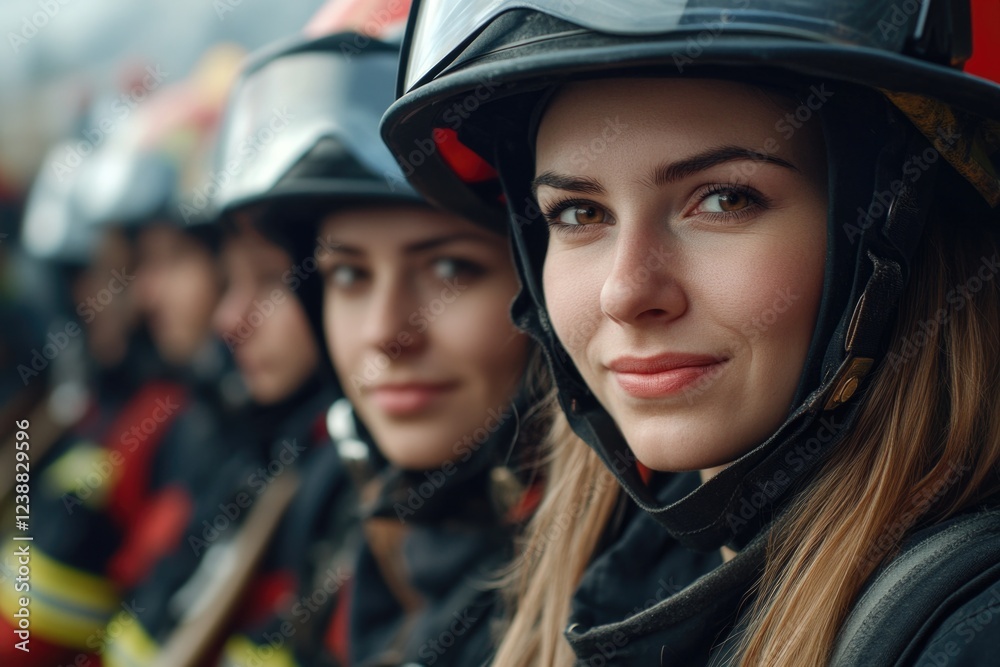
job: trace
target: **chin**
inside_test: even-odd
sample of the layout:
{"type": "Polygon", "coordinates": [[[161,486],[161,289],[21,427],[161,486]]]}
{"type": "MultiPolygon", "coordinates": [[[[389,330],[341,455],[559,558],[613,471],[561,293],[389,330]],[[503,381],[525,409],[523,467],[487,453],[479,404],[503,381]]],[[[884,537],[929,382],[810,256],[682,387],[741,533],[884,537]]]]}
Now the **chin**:
{"type": "Polygon", "coordinates": [[[720,433],[717,437],[693,436],[681,429],[652,420],[648,426],[640,431],[633,429],[622,430],[626,440],[639,462],[654,471],[667,472],[681,472],[702,470],[725,465],[739,457],[743,453],[727,451],[732,442],[718,442],[725,437],[725,433],[720,433]]]}
{"type": "Polygon", "coordinates": [[[372,431],[380,451],[390,463],[399,468],[418,471],[438,468],[455,457],[450,448],[442,450],[442,445],[449,442],[444,435],[434,432],[414,433],[417,427],[405,425],[401,427],[380,428],[372,431]]]}

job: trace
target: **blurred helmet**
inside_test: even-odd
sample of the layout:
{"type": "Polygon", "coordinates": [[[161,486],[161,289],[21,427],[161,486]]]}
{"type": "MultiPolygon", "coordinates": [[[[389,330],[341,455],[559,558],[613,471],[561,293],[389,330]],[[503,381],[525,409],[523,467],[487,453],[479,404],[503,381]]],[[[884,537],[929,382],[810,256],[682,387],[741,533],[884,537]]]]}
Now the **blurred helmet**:
{"type": "MultiPolygon", "coordinates": [[[[213,171],[219,186],[213,202],[215,216],[224,223],[244,214],[291,253],[295,261],[309,262],[315,250],[318,221],[337,207],[379,203],[424,203],[407,182],[379,135],[379,119],[392,100],[399,47],[358,33],[345,32],[307,40],[297,39],[262,51],[251,58],[232,93],[222,122],[213,171]]],[[[322,340],[322,287],[320,279],[304,280],[296,291],[318,336],[322,340]]]]}

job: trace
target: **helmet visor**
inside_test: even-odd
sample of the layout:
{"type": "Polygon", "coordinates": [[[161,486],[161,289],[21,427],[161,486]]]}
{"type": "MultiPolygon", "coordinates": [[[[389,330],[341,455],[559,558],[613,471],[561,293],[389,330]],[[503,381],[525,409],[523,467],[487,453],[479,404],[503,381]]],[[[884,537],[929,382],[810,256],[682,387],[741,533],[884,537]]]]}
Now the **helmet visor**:
{"type": "Polygon", "coordinates": [[[396,174],[399,169],[391,153],[382,145],[377,122],[392,100],[392,83],[397,65],[396,51],[384,50],[350,58],[339,53],[308,51],[283,55],[248,73],[232,96],[217,148],[215,167],[219,190],[215,206],[223,210],[247,200],[263,196],[324,137],[336,138],[375,175],[396,174]]]}
{"type": "Polygon", "coordinates": [[[900,52],[909,37],[919,38],[930,2],[925,0],[735,0],[600,0],[415,0],[401,74],[402,93],[408,92],[430,75],[435,75],[449,64],[449,58],[499,15],[513,9],[533,10],[587,29],[609,34],[639,36],[678,32],[691,34],[692,48],[703,47],[723,31],[778,35],[814,41],[837,43],[900,52]]]}

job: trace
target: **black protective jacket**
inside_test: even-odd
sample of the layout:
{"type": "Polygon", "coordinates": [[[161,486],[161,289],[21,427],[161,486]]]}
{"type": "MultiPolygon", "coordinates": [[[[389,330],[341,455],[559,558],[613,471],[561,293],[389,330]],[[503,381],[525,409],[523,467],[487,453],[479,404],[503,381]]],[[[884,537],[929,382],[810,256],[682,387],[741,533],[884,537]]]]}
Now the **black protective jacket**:
{"type": "Polygon", "coordinates": [[[501,464],[517,431],[516,418],[510,418],[467,460],[429,472],[407,472],[387,466],[361,492],[366,506],[363,527],[366,538],[358,560],[350,612],[350,663],[356,667],[397,666],[476,667],[488,661],[495,647],[495,621],[499,619],[497,575],[512,557],[515,534],[531,509],[531,492],[501,464]]]}
{"type": "MultiPolygon", "coordinates": [[[[577,593],[566,634],[581,665],[718,667],[733,665],[738,631],[753,600],[752,587],[762,573],[767,533],[758,536],[732,560],[722,565],[719,553],[699,554],[678,544],[647,515],[637,512],[619,536],[590,566],[577,593]],[[620,600],[642,601],[647,602],[626,610],[620,600]]],[[[918,593],[880,598],[883,610],[874,642],[888,645],[896,636],[906,645],[901,656],[889,661],[874,659],[871,652],[835,659],[836,666],[889,665],[983,667],[996,664],[1000,649],[1000,563],[994,561],[983,576],[931,603],[918,593]],[[908,626],[915,618],[927,619],[918,631],[908,626]]],[[[962,516],[915,533],[903,544],[903,552],[955,525],[962,516]]],[[[945,559],[926,571],[911,573],[917,580],[945,576],[945,569],[954,567],[952,559],[945,559]]],[[[985,519],[996,529],[993,536],[1000,535],[1000,513],[985,519]]],[[[871,577],[868,586],[879,580],[880,571],[871,577]]]]}

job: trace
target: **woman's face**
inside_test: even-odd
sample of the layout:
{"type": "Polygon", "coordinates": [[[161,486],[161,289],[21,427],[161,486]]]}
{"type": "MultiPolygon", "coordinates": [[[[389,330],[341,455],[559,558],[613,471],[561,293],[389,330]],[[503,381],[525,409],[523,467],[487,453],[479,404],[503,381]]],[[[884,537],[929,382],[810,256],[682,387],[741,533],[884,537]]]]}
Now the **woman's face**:
{"type": "Polygon", "coordinates": [[[318,345],[312,334],[304,308],[282,279],[293,263],[290,256],[280,247],[266,239],[249,225],[242,225],[238,233],[227,237],[223,245],[222,264],[226,287],[214,315],[214,324],[217,332],[232,352],[251,395],[256,402],[266,405],[286,399],[305,382],[315,370],[320,357],[318,345]]]}
{"type": "Polygon", "coordinates": [[[170,363],[178,365],[189,364],[211,335],[211,319],[219,294],[219,280],[214,258],[208,248],[181,230],[167,225],[157,225],[145,229],[139,234],[137,244],[138,253],[137,290],[140,306],[146,316],[155,345],[163,358],[170,363]]]}
{"type": "Polygon", "coordinates": [[[338,212],[325,219],[320,232],[330,250],[319,257],[325,281],[324,318],[326,336],[341,385],[386,457],[401,468],[420,470],[466,460],[509,415],[509,402],[524,370],[528,341],[509,322],[509,305],[519,288],[506,239],[455,216],[422,207],[369,207],[338,212]]]}
{"type": "Polygon", "coordinates": [[[131,287],[135,266],[133,247],[122,231],[111,228],[101,238],[95,257],[74,284],[74,297],[78,304],[78,314],[82,314],[87,330],[87,343],[89,355],[101,366],[110,367],[123,361],[130,341],[139,323],[139,313],[131,287]]]}
{"type": "Polygon", "coordinates": [[[770,435],[786,418],[806,357],[821,298],[825,257],[827,199],[824,148],[817,119],[794,130],[784,117],[788,110],[758,89],[730,82],[703,80],[622,79],[571,84],[560,91],[545,114],[538,133],[535,186],[540,207],[550,222],[550,236],[543,274],[545,299],[557,335],[590,389],[615,420],[640,462],[657,471],[706,470],[729,463],[770,435]]]}

